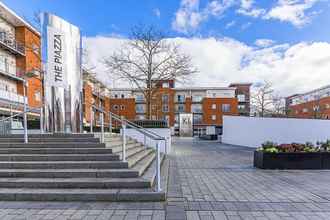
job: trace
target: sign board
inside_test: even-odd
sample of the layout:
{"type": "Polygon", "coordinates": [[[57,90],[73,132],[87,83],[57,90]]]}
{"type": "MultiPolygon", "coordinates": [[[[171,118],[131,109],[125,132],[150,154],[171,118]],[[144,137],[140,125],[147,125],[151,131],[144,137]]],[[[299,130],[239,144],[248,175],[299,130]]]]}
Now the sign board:
{"type": "Polygon", "coordinates": [[[47,83],[51,86],[64,88],[68,88],[67,71],[67,58],[66,53],[67,51],[65,39],[65,33],[62,31],[56,28],[48,26],[47,29],[48,62],[47,65],[47,83]]]}
{"type": "Polygon", "coordinates": [[[82,76],[81,53],[82,48],[80,31],[78,27],[73,25],[67,21],[55,15],[48,13],[42,13],[41,17],[42,51],[43,70],[45,70],[44,93],[44,98],[43,127],[45,132],[61,132],[59,133],[81,132],[83,127],[82,102],[82,86],[83,80],[82,76]]]}
{"type": "Polygon", "coordinates": [[[190,113],[179,114],[179,134],[180,136],[191,137],[193,136],[193,115],[190,113]]]}

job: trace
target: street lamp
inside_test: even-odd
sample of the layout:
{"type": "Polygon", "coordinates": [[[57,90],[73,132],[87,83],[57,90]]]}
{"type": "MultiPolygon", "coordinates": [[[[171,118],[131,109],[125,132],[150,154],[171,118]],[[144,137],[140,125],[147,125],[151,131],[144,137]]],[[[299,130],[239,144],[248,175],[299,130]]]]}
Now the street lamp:
{"type": "MultiPolygon", "coordinates": [[[[28,143],[28,139],[27,122],[27,90],[28,84],[27,80],[30,78],[34,77],[37,74],[33,71],[29,71],[31,72],[26,72],[23,76],[23,100],[24,98],[23,105],[23,114],[24,132],[24,143],[28,143]]],[[[41,114],[40,117],[41,119],[41,114]]]]}

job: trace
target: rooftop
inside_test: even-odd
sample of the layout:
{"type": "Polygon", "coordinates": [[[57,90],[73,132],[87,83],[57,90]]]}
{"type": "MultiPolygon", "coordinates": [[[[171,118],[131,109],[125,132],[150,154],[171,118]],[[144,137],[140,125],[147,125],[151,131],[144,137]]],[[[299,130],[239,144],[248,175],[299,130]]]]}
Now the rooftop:
{"type": "Polygon", "coordinates": [[[8,22],[16,27],[23,26],[27,27],[28,28],[36,34],[40,36],[40,32],[34,27],[25,20],[18,15],[12,10],[5,5],[5,4],[0,1],[0,16],[8,22]]]}

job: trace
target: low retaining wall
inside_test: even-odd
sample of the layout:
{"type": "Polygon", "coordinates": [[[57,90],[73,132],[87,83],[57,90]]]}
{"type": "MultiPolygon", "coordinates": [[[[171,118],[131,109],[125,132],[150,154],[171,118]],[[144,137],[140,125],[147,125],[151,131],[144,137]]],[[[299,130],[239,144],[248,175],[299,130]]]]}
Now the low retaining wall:
{"type": "Polygon", "coordinates": [[[278,143],[291,143],[295,142],[300,143],[311,142],[315,144],[318,141],[325,141],[330,138],[330,120],[304,119],[280,118],[267,118],[253,117],[231,116],[224,116],[223,121],[223,134],[222,141],[229,144],[246,146],[256,148],[266,141],[270,141],[278,143]]]}

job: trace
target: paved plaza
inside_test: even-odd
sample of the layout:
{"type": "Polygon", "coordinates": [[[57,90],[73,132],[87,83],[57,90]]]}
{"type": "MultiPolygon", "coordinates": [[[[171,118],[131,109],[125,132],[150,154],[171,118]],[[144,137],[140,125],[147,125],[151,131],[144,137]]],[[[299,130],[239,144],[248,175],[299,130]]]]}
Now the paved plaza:
{"type": "Polygon", "coordinates": [[[254,169],[252,165],[253,155],[253,150],[249,148],[225,145],[214,142],[204,142],[191,139],[175,138],[173,146],[173,151],[169,158],[168,199],[166,203],[159,202],[153,203],[100,203],[92,202],[88,203],[66,202],[0,202],[0,219],[123,219],[153,219],[157,220],[168,219],[187,220],[212,219],[218,220],[225,219],[260,219],[270,220],[277,219],[294,220],[317,219],[330,219],[330,171],[270,171],[254,169]]]}

